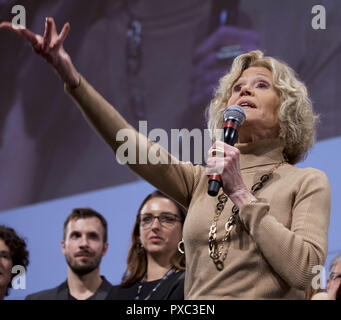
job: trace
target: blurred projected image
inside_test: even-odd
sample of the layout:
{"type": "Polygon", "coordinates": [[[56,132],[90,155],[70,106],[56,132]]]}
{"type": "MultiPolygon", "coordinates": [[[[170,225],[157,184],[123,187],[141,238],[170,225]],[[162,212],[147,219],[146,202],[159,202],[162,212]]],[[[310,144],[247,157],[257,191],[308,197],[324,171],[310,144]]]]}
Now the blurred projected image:
{"type": "MultiPolygon", "coordinates": [[[[321,1],[315,9],[316,1],[232,0],[228,1],[214,0],[152,0],[148,1],[126,0],[110,0],[94,1],[68,0],[53,1],[31,0],[21,3],[13,1],[0,1],[0,22],[9,21],[24,25],[35,33],[43,35],[45,17],[53,17],[59,33],[66,21],[72,26],[64,44],[76,67],[93,86],[137,129],[139,121],[147,121],[149,130],[162,127],[169,134],[171,129],[206,129],[205,111],[222,76],[227,73],[235,56],[256,49],[286,62],[295,70],[310,92],[315,111],[321,115],[318,131],[318,140],[341,136],[341,111],[337,103],[341,62],[340,31],[341,3],[337,0],[321,1]]],[[[33,203],[80,193],[137,180],[137,175],[117,162],[112,152],[89,127],[66,94],[60,81],[48,65],[41,62],[29,45],[6,30],[0,30],[0,40],[3,48],[0,52],[1,92],[0,127],[0,211],[33,203]]]]}

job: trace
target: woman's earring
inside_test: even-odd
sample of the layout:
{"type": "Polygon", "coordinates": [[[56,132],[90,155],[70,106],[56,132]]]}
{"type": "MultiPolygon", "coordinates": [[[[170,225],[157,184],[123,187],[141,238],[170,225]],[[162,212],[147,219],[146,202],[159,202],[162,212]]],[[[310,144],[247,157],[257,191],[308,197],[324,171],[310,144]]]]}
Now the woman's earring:
{"type": "Polygon", "coordinates": [[[184,244],[183,238],[180,242],[179,240],[178,247],[178,251],[182,254],[183,254],[185,253],[184,244]]]}

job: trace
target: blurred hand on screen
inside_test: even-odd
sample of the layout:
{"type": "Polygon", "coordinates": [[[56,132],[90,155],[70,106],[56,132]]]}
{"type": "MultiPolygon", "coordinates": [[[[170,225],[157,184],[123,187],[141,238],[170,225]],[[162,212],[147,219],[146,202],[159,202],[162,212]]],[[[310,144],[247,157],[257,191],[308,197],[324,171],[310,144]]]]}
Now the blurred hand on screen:
{"type": "Polygon", "coordinates": [[[219,79],[228,72],[234,58],[239,55],[259,48],[259,34],[251,30],[241,29],[236,27],[223,25],[214,32],[196,49],[193,61],[193,68],[191,82],[190,109],[199,116],[198,117],[202,115],[204,109],[212,98],[214,89],[217,88],[219,79]]]}

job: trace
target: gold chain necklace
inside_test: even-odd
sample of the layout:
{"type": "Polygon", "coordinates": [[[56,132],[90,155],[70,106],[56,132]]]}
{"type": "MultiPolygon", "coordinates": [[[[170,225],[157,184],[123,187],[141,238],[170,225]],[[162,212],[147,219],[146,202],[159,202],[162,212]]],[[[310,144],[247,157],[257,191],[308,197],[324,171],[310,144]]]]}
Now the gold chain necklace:
{"type": "MultiPolygon", "coordinates": [[[[216,206],[215,213],[212,224],[210,228],[208,241],[209,243],[209,255],[215,264],[218,271],[223,270],[224,266],[224,262],[227,256],[228,246],[223,253],[224,247],[224,242],[227,242],[230,236],[231,231],[236,223],[237,216],[239,212],[239,208],[235,205],[233,206],[231,215],[228,219],[225,225],[225,234],[221,241],[221,243],[219,246],[217,239],[217,223],[221,214],[223,211],[228,198],[226,194],[223,193],[218,196],[218,202],[216,206]]],[[[251,192],[253,195],[264,186],[264,184],[271,178],[273,173],[278,167],[285,162],[280,162],[282,163],[277,164],[266,174],[262,175],[259,181],[254,184],[251,188],[251,192]]]]}

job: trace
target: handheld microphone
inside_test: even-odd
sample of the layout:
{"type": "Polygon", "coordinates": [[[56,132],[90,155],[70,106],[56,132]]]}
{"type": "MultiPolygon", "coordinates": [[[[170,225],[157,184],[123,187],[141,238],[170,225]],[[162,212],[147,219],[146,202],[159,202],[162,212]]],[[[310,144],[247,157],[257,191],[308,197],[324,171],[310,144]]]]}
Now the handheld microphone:
{"type": "MultiPolygon", "coordinates": [[[[246,116],[244,111],[239,105],[234,105],[227,108],[224,112],[224,142],[232,146],[237,142],[238,136],[238,132],[239,128],[245,120],[246,116]]],[[[211,174],[209,177],[208,195],[216,197],[219,191],[222,186],[222,182],[220,174],[211,174]]]]}

